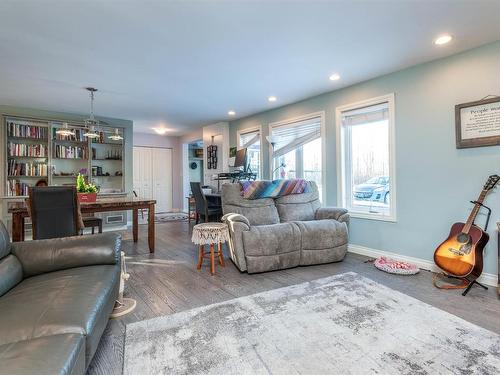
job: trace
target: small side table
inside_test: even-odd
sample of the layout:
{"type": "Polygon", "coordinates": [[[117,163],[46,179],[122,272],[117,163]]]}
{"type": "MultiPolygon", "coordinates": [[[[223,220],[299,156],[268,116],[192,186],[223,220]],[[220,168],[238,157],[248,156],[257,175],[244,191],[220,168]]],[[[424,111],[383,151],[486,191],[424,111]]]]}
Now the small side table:
{"type": "Polygon", "coordinates": [[[225,266],[221,243],[229,241],[229,233],[227,225],[224,223],[202,223],[196,225],[193,227],[192,242],[199,245],[199,253],[197,269],[200,270],[202,266],[203,259],[207,257],[205,253],[205,245],[210,245],[210,252],[209,256],[211,263],[211,274],[215,275],[215,244],[218,245],[217,255],[219,260],[219,264],[223,267],[225,266]]]}

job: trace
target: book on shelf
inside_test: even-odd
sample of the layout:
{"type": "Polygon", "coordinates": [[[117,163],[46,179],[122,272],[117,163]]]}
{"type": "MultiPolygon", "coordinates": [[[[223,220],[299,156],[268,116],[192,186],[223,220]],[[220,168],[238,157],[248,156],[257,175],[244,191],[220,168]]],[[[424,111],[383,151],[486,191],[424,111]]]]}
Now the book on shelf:
{"type": "Polygon", "coordinates": [[[22,182],[18,180],[9,180],[8,182],[8,186],[7,195],[10,196],[27,196],[30,185],[26,183],[22,182]]]}
{"type": "Polygon", "coordinates": [[[72,129],[74,133],[74,135],[65,136],[65,135],[58,134],[56,133],[57,129],[53,127],[52,131],[54,140],[64,141],[83,142],[87,142],[87,138],[84,136],[85,130],[83,129],[72,129]]]}
{"type": "Polygon", "coordinates": [[[7,146],[7,150],[8,156],[31,157],[47,157],[47,152],[48,148],[47,145],[41,144],[26,144],[22,143],[8,142],[7,146]]]}
{"type": "Polygon", "coordinates": [[[11,120],[7,120],[7,135],[10,137],[26,138],[39,139],[48,139],[48,127],[44,126],[36,125],[23,122],[24,123],[19,123],[11,120]]]}
{"type": "Polygon", "coordinates": [[[86,147],[73,146],[59,145],[55,145],[53,148],[53,157],[61,159],[88,159],[88,148],[86,147]]]}
{"type": "Polygon", "coordinates": [[[8,176],[26,176],[30,177],[35,176],[45,177],[48,173],[48,168],[47,163],[19,162],[11,158],[8,162],[8,176]]]}

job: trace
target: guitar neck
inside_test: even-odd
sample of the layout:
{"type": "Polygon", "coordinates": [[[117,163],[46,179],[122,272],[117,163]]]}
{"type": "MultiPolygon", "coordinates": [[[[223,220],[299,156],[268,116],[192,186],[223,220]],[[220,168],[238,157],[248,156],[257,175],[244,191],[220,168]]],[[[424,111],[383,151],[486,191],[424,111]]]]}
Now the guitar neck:
{"type": "Polygon", "coordinates": [[[463,233],[469,233],[470,229],[472,226],[478,214],[482,204],[488,192],[487,190],[482,190],[469,216],[463,229],[463,233]]]}

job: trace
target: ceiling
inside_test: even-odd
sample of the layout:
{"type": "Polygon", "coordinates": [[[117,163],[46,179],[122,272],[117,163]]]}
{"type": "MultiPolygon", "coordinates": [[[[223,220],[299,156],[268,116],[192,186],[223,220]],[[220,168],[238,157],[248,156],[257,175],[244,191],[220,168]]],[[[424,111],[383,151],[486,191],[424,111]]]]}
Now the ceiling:
{"type": "Polygon", "coordinates": [[[98,87],[95,105],[96,115],[132,119],[137,132],[152,132],[153,126],[171,129],[165,135],[179,135],[209,123],[229,119],[228,110],[235,110],[237,118],[293,102],[417,64],[449,55],[500,39],[500,1],[471,0],[411,1],[306,1],[221,1],[59,0],[1,0],[0,8],[0,104],[82,113],[88,112],[89,98],[84,86],[98,87]],[[446,31],[455,37],[450,44],[440,47],[433,45],[433,38],[446,31]],[[339,73],[342,79],[334,82],[327,79],[331,73],[339,73]],[[279,99],[272,104],[266,100],[271,94],[279,99]]]}

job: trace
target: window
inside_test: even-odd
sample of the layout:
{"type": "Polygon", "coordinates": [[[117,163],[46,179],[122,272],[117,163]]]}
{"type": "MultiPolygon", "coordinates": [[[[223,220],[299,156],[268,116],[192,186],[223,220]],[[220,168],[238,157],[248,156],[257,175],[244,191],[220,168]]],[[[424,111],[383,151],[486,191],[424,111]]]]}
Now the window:
{"type": "Polygon", "coordinates": [[[339,204],[348,209],[353,217],[357,217],[392,221],[396,221],[396,205],[394,149],[394,94],[389,95],[337,108],[338,169],[339,175],[339,204]]]}
{"type": "Polygon", "coordinates": [[[238,149],[247,148],[247,161],[250,168],[252,172],[257,174],[257,179],[261,179],[261,173],[260,169],[261,163],[261,138],[260,136],[261,130],[259,126],[258,128],[248,129],[238,132],[238,149]]]}
{"type": "Polygon", "coordinates": [[[277,123],[270,124],[270,134],[274,143],[274,150],[272,154],[271,167],[271,174],[273,179],[286,178],[303,178],[317,183],[321,198],[324,190],[323,181],[323,140],[322,135],[324,123],[324,113],[320,112],[298,118],[277,123]]]}

